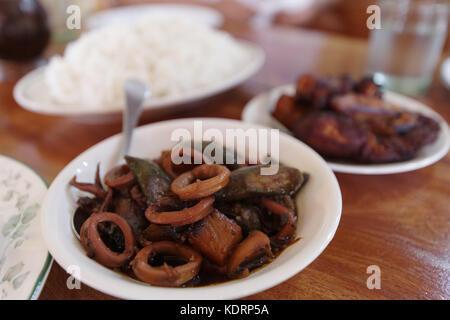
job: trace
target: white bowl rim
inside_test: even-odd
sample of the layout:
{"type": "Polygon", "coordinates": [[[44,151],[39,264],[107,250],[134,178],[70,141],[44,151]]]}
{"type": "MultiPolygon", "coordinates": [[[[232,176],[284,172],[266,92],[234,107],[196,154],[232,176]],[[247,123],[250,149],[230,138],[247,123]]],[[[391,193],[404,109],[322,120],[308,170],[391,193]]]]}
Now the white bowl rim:
{"type": "MultiPolygon", "coordinates": [[[[204,300],[219,299],[235,299],[254,294],[277,285],[295,275],[305,268],[319,256],[331,241],[338,227],[342,211],[342,194],[337,180],[333,172],[319,154],[305,144],[290,136],[280,133],[280,138],[287,139],[294,144],[297,144],[309,152],[316,162],[317,160],[326,172],[335,193],[336,206],[334,219],[329,224],[327,231],[327,236],[316,248],[308,247],[303,248],[304,262],[300,265],[296,264],[293,258],[277,268],[276,279],[271,272],[255,277],[249,277],[208,286],[189,288],[168,288],[151,286],[132,280],[141,286],[139,292],[127,290],[123,287],[119,289],[117,285],[123,282],[112,279],[107,275],[111,273],[117,273],[100,265],[88,258],[90,266],[95,265],[102,267],[104,271],[100,274],[86,273],[82,275],[82,282],[100,291],[113,296],[125,299],[182,300],[200,299],[204,300]],[[148,295],[139,295],[145,288],[148,295]]],[[[62,183],[67,184],[67,181],[61,181],[69,172],[73,174],[73,168],[77,162],[92,150],[119,138],[121,134],[117,134],[100,142],[86,150],[69,163],[58,175],[51,185],[43,202],[41,210],[41,226],[43,230],[44,239],[53,257],[61,267],[67,271],[70,265],[70,256],[58,247],[57,239],[52,238],[52,234],[49,228],[49,219],[51,215],[46,212],[55,190],[62,183]]],[[[140,127],[136,130],[144,130],[150,127],[163,127],[169,124],[181,126],[188,121],[201,120],[220,125],[243,126],[258,128],[268,128],[263,126],[246,123],[238,120],[215,118],[185,118],[152,123],[140,127]]],[[[132,289],[139,289],[136,285],[132,289]]],[[[128,280],[132,279],[124,275],[128,280]]]]}

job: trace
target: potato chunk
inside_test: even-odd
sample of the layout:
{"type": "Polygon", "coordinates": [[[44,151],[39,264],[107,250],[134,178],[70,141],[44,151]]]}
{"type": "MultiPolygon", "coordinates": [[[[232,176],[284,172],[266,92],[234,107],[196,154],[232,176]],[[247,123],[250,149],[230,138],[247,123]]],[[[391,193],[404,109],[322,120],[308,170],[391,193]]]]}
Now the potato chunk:
{"type": "Polygon", "coordinates": [[[214,210],[212,213],[202,220],[196,223],[193,230],[190,234],[188,238],[189,243],[209,259],[215,263],[221,266],[225,264],[233,248],[239,243],[242,238],[242,231],[240,226],[235,222],[217,210],[214,210]]]}

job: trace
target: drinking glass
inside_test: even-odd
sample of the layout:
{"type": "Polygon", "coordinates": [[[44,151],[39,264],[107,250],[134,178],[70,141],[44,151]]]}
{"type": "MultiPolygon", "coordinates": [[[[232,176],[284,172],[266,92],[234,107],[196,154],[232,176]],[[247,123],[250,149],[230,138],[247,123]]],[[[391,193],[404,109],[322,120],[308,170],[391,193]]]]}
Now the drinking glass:
{"type": "Polygon", "coordinates": [[[450,3],[445,2],[418,0],[385,0],[378,3],[381,14],[381,29],[371,30],[369,55],[367,71],[374,76],[374,80],[379,84],[388,89],[411,95],[423,94],[432,82],[433,73],[440,58],[446,37],[450,3]]]}

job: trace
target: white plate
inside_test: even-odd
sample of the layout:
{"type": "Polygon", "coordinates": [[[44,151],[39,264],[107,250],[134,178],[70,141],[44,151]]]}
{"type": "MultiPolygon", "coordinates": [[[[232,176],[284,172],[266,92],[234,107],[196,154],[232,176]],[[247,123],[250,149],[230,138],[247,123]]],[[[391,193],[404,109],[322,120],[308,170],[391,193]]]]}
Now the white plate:
{"type": "MultiPolygon", "coordinates": [[[[419,112],[436,120],[440,125],[440,132],[436,141],[432,144],[426,146],[419,151],[415,158],[405,161],[395,163],[379,164],[361,164],[346,162],[326,161],[335,172],[358,174],[391,174],[405,172],[419,169],[430,165],[438,161],[446,155],[449,150],[450,144],[450,133],[449,128],[445,120],[437,113],[427,106],[417,101],[402,95],[388,91],[383,94],[387,101],[409,111],[419,112]]],[[[268,92],[258,95],[248,102],[242,113],[242,120],[252,123],[278,128],[287,133],[291,134],[288,129],[284,128],[271,114],[280,95],[284,93],[289,94],[293,94],[295,90],[294,85],[285,85],[273,89],[268,92]]]]}
{"type": "Polygon", "coordinates": [[[115,23],[132,23],[142,18],[163,15],[172,15],[183,16],[183,18],[190,18],[211,27],[218,28],[223,25],[224,17],[220,12],[210,8],[202,6],[175,4],[150,4],[148,5],[132,5],[113,8],[101,11],[98,13],[90,15],[86,20],[86,27],[89,29],[93,29],[106,26],[115,23]]]}
{"type": "MultiPolygon", "coordinates": [[[[340,188],[334,175],[323,159],[309,147],[288,135],[280,134],[280,159],[282,163],[295,167],[311,174],[310,180],[297,196],[296,201],[299,211],[299,219],[297,234],[301,239],[284,250],[281,255],[268,265],[252,273],[246,278],[210,286],[191,288],[171,288],[155,287],[133,280],[129,277],[106,268],[87,257],[85,251],[71,230],[71,214],[76,209],[75,200],[79,193],[73,188],[68,188],[68,183],[75,173],[81,181],[92,181],[97,163],[100,162],[102,175],[117,162],[116,157],[120,150],[120,134],[109,138],[85,151],[65,167],[58,175],[50,187],[41,210],[44,237],[51,253],[57,262],[65,269],[72,265],[79,266],[81,273],[81,281],[98,290],[117,297],[131,299],[190,299],[232,299],[250,295],[274,286],[291,277],[310,264],[325,248],[333,237],[338,225],[341,213],[342,203],[340,188]]],[[[175,145],[170,139],[171,134],[175,129],[184,128],[193,133],[193,119],[180,119],[142,126],[136,130],[130,155],[153,158],[159,157],[161,151],[175,145]]],[[[244,129],[261,127],[239,121],[208,118],[203,120],[203,129],[215,128],[224,134],[226,129],[244,129]]]]}
{"type": "Polygon", "coordinates": [[[52,263],[52,259],[48,252],[42,237],[38,214],[41,202],[47,190],[47,182],[28,166],[6,156],[0,155],[0,300],[5,299],[12,300],[37,299],[45,282],[52,263]]]}
{"type": "MultiPolygon", "coordinates": [[[[87,121],[97,121],[98,116],[120,114],[122,109],[119,105],[112,109],[106,109],[100,110],[93,108],[84,108],[80,109],[75,106],[60,106],[51,99],[49,92],[44,80],[44,75],[45,67],[41,67],[29,73],[19,80],[15,86],[13,94],[17,103],[27,110],[38,113],[59,116],[80,117],[87,121]]],[[[263,64],[265,59],[264,51],[258,46],[252,43],[242,40],[237,40],[249,54],[249,59],[250,63],[233,75],[219,83],[178,96],[172,96],[150,99],[148,103],[144,106],[144,111],[157,108],[167,108],[190,102],[211,96],[225,91],[236,86],[249,78],[257,72],[263,64]]]]}

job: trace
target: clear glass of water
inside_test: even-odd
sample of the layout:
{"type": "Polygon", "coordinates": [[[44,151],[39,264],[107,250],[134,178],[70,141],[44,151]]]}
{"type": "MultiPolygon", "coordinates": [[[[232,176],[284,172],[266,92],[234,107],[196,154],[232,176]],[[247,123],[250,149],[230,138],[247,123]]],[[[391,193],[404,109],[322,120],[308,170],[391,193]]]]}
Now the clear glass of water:
{"type": "Polygon", "coordinates": [[[450,6],[449,2],[417,0],[386,0],[379,2],[381,13],[381,29],[371,30],[369,55],[367,68],[368,73],[373,74],[375,81],[387,89],[411,95],[423,94],[431,83],[434,71],[441,55],[446,36],[450,6]]]}

